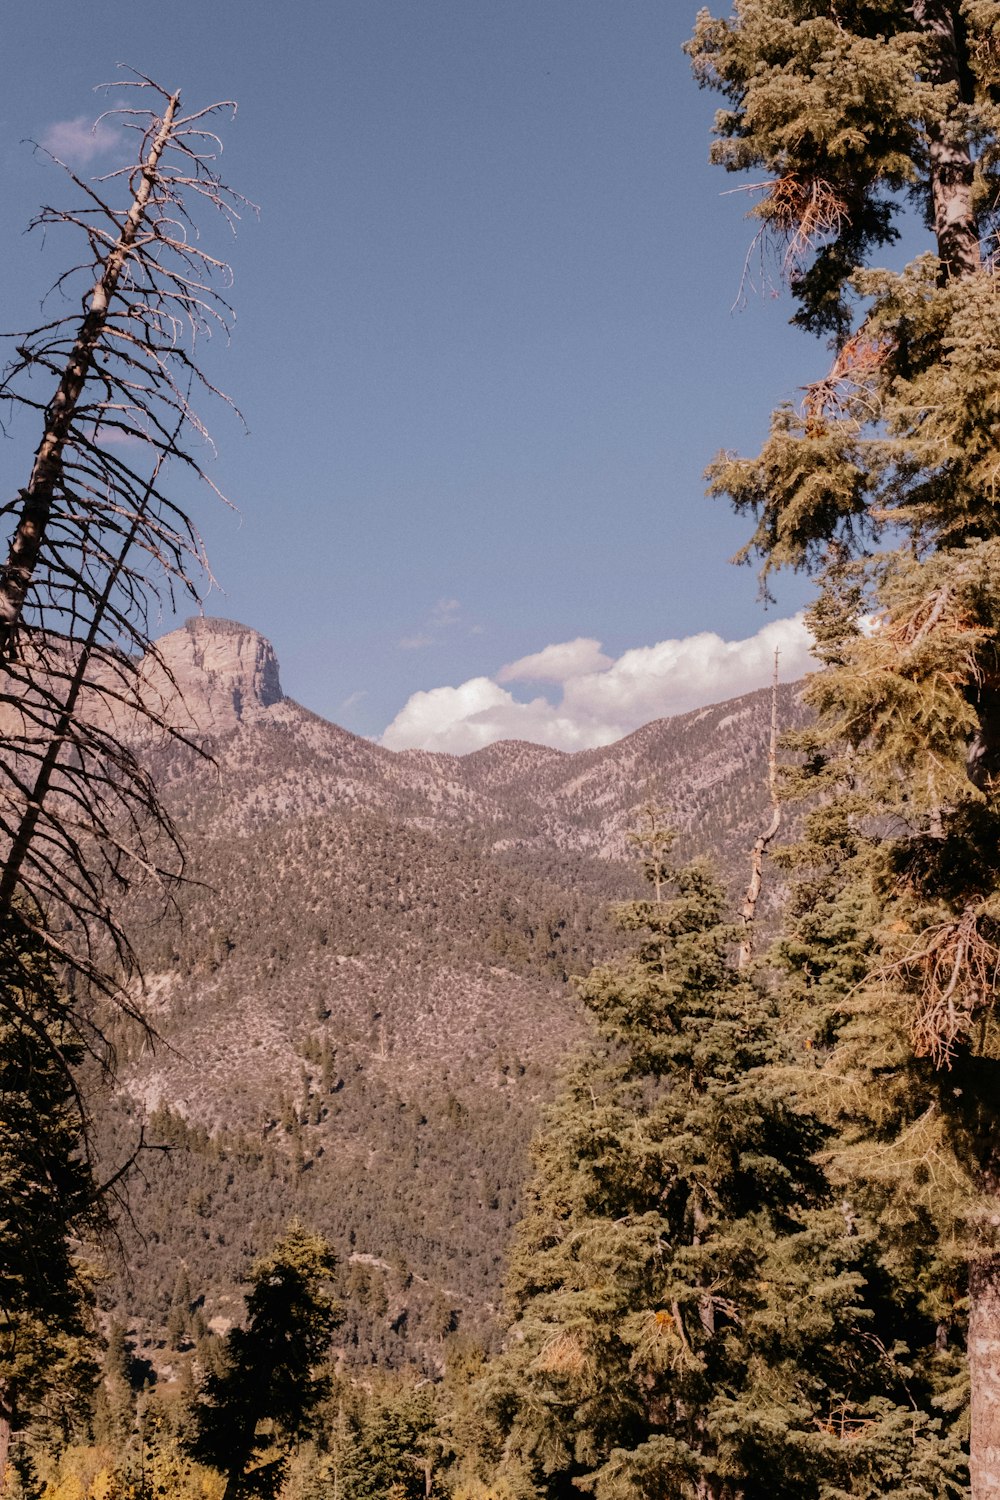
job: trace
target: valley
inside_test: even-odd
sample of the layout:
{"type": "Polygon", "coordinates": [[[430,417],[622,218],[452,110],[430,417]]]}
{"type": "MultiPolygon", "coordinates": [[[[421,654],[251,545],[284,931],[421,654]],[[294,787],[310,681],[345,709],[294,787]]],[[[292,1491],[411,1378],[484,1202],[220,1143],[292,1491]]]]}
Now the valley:
{"type": "MultiPolygon", "coordinates": [[[[711,856],[734,892],[745,882],[747,851],[766,818],[767,691],[648,725],[614,746],[573,754],[507,741],[463,757],[385,749],[328,723],[282,695],[276,654],[258,633],[228,621],[197,619],[159,643],[175,693],[164,697],[172,722],[209,751],[208,760],[167,741],[152,751],[157,776],[187,846],[189,867],[176,918],[162,921],[153,906],[133,912],[156,1043],[118,1027],[119,1083],[100,1124],[108,1161],[125,1155],[142,1119],[151,1145],[131,1186],[127,1300],[137,1341],[159,1359],[178,1263],[204,1301],[204,1317],[219,1328],[237,1315],[239,1272],[296,1215],[330,1236],[342,1260],[346,1359],[436,1367],[443,1337],[457,1329],[493,1340],[506,1242],[518,1215],[530,1141],[563,1062],[583,1040],[585,1023],[571,981],[622,946],[608,908],[642,890],[627,838],[643,804],[656,801],[679,833],[682,854],[711,856]]],[[[786,728],[800,716],[793,688],[780,689],[780,715],[786,728]]]]}

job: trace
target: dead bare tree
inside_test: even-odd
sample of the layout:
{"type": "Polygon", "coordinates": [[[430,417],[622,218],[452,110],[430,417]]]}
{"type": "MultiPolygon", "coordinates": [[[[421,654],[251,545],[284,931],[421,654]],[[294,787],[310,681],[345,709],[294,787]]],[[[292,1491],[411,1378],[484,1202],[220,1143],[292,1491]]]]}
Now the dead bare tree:
{"type": "Polygon", "coordinates": [[[771,805],[771,817],[767,826],[755,841],[751,853],[751,873],[740,914],[743,930],[737,958],[737,968],[743,970],[751,963],[754,951],[756,912],[762,886],[764,857],[780,826],[781,810],[777,782],[778,684],[779,650],[775,649],[771,701],[770,730],[768,761],[768,786],[771,805]]]}
{"type": "MultiPolygon", "coordinates": [[[[195,346],[206,334],[230,329],[229,267],[201,243],[192,213],[199,202],[234,231],[247,202],[225,185],[216,168],[222,145],[212,128],[216,115],[236,109],[230,100],[184,114],[179,93],[131,73],[121,107],[108,111],[137,141],[135,160],[90,183],[59,162],[78,192],[74,207],[43,207],[31,227],[72,231],[83,250],[49,294],[66,302],[67,310],[14,337],[16,354],[0,381],[0,398],[10,410],[37,415],[42,429],[28,483],[0,512],[13,525],[0,584],[0,932],[26,929],[42,941],[53,959],[139,1016],[129,985],[138,966],[119,913],[121,900],[139,881],[155,881],[165,892],[184,870],[181,843],[158,794],[137,728],[177,736],[164,716],[162,695],[148,690],[148,662],[157,660],[150,622],[154,610],[184,594],[195,600],[209,572],[198,530],[184,507],[168,494],[168,474],[194,476],[219,494],[204,465],[208,435],[196,403],[198,395],[226,400],[199,366],[195,346]]],[[[26,1024],[35,1024],[11,985],[0,986],[0,1004],[26,1024]]],[[[99,1047],[102,1039],[87,1013],[73,1020],[99,1047]]]]}

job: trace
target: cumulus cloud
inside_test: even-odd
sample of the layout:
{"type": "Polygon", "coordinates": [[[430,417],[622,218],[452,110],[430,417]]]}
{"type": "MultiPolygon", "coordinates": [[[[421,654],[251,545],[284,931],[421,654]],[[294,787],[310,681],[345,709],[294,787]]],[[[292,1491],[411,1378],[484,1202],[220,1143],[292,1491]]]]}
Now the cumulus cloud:
{"type": "Polygon", "coordinates": [[[382,735],[382,743],[390,749],[416,748],[465,754],[501,739],[522,739],[559,748],[576,749],[604,741],[594,740],[568,717],[563,717],[542,697],[526,703],[515,700],[512,694],[488,677],[477,677],[455,687],[442,687],[414,693],[382,735]]]}
{"type": "Polygon", "coordinates": [[[39,143],[42,147],[60,160],[72,165],[86,165],[102,155],[106,155],[120,145],[121,137],[119,131],[104,120],[95,124],[83,114],[72,119],[53,122],[42,134],[39,143]]]}
{"type": "Polygon", "coordinates": [[[391,749],[418,748],[464,754],[501,739],[519,738],[565,750],[577,750],[611,743],[653,719],[680,713],[765,686],[771,679],[775,649],[779,651],[780,677],[792,681],[814,666],[810,654],[811,638],[801,615],[768,623],[754,637],[728,642],[711,631],[629,650],[615,660],[602,654],[599,642],[586,638],[555,644],[501,668],[496,678],[476,677],[456,687],[440,687],[413,694],[383,734],[381,742],[391,749]],[[544,680],[562,685],[561,701],[553,705],[541,697],[521,702],[501,683],[544,680]]]}
{"type": "Polygon", "coordinates": [[[502,683],[518,681],[541,681],[561,683],[576,677],[604,670],[612,666],[614,661],[601,651],[601,642],[590,638],[577,638],[573,641],[546,646],[542,651],[521,658],[503,667],[497,675],[497,681],[502,683]]]}

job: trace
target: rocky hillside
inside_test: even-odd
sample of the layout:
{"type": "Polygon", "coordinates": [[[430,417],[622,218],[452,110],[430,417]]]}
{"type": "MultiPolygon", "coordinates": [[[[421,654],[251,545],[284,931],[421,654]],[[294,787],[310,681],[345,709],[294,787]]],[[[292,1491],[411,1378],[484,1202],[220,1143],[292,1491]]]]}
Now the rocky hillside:
{"type": "MultiPolygon", "coordinates": [[[[131,1202],[146,1245],[135,1247],[134,1308],[151,1336],[166,1316],[178,1261],[206,1293],[208,1312],[225,1317],[239,1264],[294,1212],[330,1232],[342,1249],[350,1308],[347,1354],[433,1361],[436,1342],[453,1327],[487,1328],[499,1288],[503,1247],[517,1211],[528,1140],[559,1063],[581,1039],[584,1023],[567,980],[610,952],[618,941],[606,908],[638,890],[625,835],[650,799],[667,808],[689,852],[710,853],[736,886],[764,816],[767,692],[648,725],[615,745],[574,755],[512,741],[464,757],[386,750],[324,721],[282,695],[275,653],[259,633],[231,622],[199,619],[162,640],[157,683],[172,719],[211,753],[211,761],[170,745],[155,750],[161,784],[189,845],[192,882],[182,894],[180,922],[156,922],[151,911],[134,913],[148,982],[147,1007],[161,1039],[154,1048],[122,1033],[120,1094],[105,1123],[109,1151],[119,1150],[140,1116],[174,1149],[150,1162],[131,1202]]],[[[792,689],[781,690],[784,723],[797,715],[792,689]]]]}

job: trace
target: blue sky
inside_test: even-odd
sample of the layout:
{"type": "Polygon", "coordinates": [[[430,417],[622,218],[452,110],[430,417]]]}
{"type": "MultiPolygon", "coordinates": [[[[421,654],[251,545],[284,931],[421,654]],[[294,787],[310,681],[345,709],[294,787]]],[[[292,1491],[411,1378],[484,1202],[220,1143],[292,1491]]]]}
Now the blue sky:
{"type": "MultiPolygon", "coordinates": [[[[721,446],[750,451],[763,437],[771,407],[824,369],[824,348],[786,326],[791,307],[769,287],[740,289],[751,234],[735,182],[706,164],[715,99],[695,89],[681,50],[697,6],[672,0],[310,0],[286,6],[176,0],[169,6],[42,0],[5,16],[6,72],[0,119],[7,274],[0,289],[0,327],[24,328],[67,252],[19,234],[35,207],[63,192],[55,173],[20,143],[104,107],[91,90],[124,61],[183,91],[188,107],[233,96],[240,112],[224,129],[226,177],[261,207],[231,246],[238,324],[230,347],[211,350],[210,367],[246,414],[248,435],[219,413],[214,477],[240,508],[238,519],[201,494],[193,498],[220,584],[205,608],[253,624],[276,644],[286,691],[322,714],[370,736],[397,720],[394,742],[466,749],[497,733],[522,733],[570,746],[612,736],[645,718],[755,685],[768,652],[722,650],[705,632],[736,642],[800,608],[807,587],[790,579],[765,615],[752,571],[728,566],[746,526],[703,495],[702,470],[721,446]]],[[[32,445],[19,430],[0,446],[0,476],[7,492],[25,480],[32,445]]],[[[790,671],[802,640],[791,627],[782,638],[790,671]]]]}

